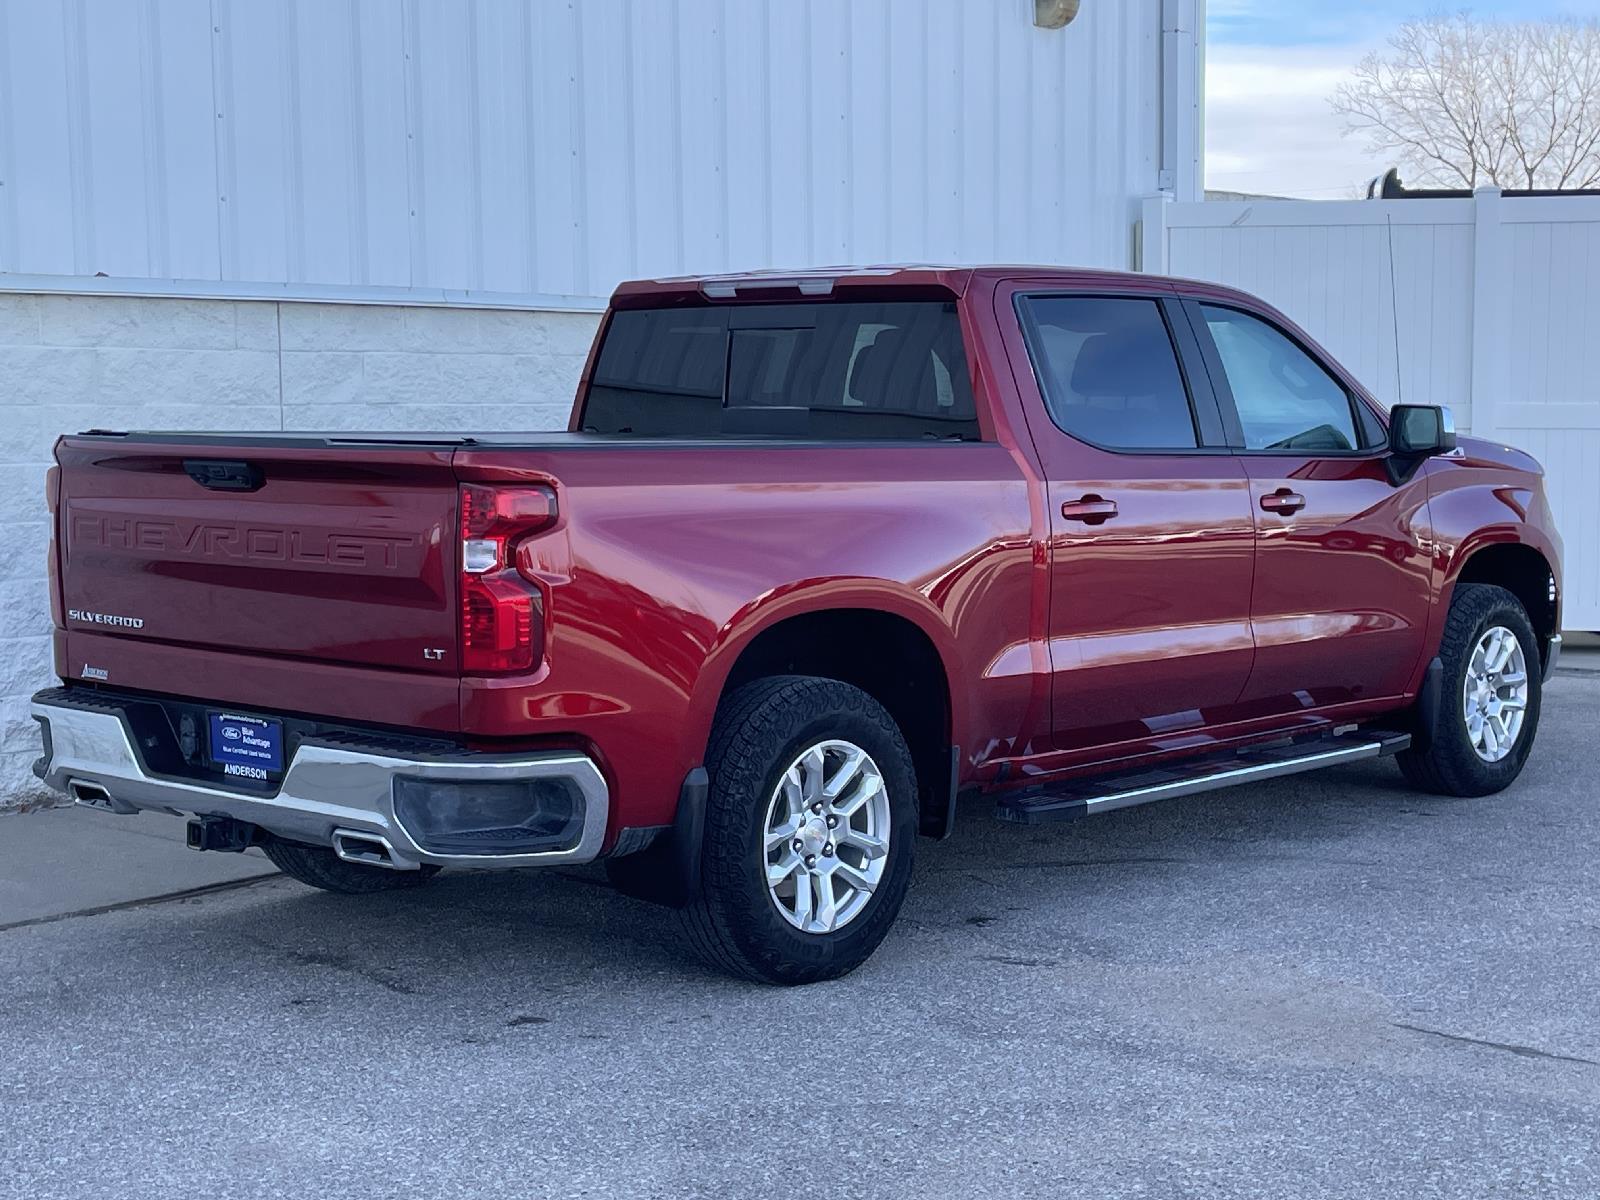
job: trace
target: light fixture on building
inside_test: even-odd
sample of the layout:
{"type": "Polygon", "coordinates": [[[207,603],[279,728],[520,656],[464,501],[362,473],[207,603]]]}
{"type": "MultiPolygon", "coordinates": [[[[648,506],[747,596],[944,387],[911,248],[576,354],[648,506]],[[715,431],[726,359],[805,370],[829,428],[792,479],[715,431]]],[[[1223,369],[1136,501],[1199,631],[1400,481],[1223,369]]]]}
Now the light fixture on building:
{"type": "Polygon", "coordinates": [[[1080,7],[1080,0],[1035,0],[1034,25],[1044,29],[1059,29],[1070,23],[1078,14],[1080,7]]]}

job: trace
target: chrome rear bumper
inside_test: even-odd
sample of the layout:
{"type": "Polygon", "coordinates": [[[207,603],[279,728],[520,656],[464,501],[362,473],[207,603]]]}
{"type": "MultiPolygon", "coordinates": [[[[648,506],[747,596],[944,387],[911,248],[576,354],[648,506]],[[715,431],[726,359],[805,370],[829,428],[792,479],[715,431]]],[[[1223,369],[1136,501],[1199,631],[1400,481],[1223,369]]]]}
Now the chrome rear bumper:
{"type": "Polygon", "coordinates": [[[379,861],[371,855],[386,847],[388,866],[406,870],[425,864],[501,868],[581,863],[596,859],[603,845],[609,812],[608,788],[593,760],[577,752],[508,756],[465,753],[453,756],[401,757],[384,751],[306,741],[298,746],[275,794],[238,791],[147,773],[134,748],[127,724],[113,703],[60,701],[36,696],[31,713],[46,726],[45,753],[35,770],[45,784],[86,805],[122,814],[148,809],[178,814],[230,817],[296,842],[333,847],[351,861],[379,861]],[[434,854],[423,849],[396,815],[392,785],[398,777],[468,784],[543,779],[568,781],[584,800],[581,828],[574,843],[562,849],[512,854],[434,854]]]}

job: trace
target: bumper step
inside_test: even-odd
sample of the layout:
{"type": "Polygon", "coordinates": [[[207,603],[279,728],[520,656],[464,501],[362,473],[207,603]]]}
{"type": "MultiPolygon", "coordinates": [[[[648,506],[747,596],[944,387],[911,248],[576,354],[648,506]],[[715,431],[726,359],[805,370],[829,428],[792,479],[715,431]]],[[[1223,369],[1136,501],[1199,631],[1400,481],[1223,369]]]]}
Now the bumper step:
{"type": "Polygon", "coordinates": [[[1073,820],[1090,815],[1299,773],[1346,762],[1392,755],[1408,748],[1412,737],[1406,733],[1364,730],[1342,735],[1289,743],[1272,743],[1185,762],[1002,794],[997,800],[996,818],[1009,823],[1039,824],[1073,820]]]}
{"type": "Polygon", "coordinates": [[[345,860],[405,871],[427,865],[506,868],[585,863],[599,857],[611,812],[608,784],[595,761],[579,751],[558,749],[490,754],[376,733],[371,741],[316,728],[312,719],[282,716],[286,728],[305,727],[285,751],[286,767],[277,784],[245,787],[187,769],[189,756],[150,757],[163,747],[158,733],[172,704],[187,712],[199,703],[71,689],[46,690],[33,698],[32,715],[44,725],[43,783],[84,805],[123,815],[148,810],[194,815],[187,841],[196,850],[237,852],[260,841],[262,833],[311,846],[330,847],[345,860]],[[461,829],[482,830],[486,813],[507,813],[506,828],[538,832],[543,840],[447,839],[461,829]],[[552,814],[547,838],[528,815],[552,814]]]}

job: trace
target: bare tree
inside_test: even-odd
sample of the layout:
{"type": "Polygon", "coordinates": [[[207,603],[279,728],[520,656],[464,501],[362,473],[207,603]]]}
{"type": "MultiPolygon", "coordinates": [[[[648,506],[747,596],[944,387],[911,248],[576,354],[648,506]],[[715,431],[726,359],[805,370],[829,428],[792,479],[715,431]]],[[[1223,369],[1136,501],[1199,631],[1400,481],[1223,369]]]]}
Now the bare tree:
{"type": "Polygon", "coordinates": [[[1393,155],[1423,182],[1444,186],[1568,189],[1600,186],[1600,19],[1508,23],[1479,21],[1466,13],[1407,21],[1390,40],[1390,52],[1369,54],[1330,99],[1335,110],[1346,118],[1346,133],[1366,133],[1374,151],[1393,155]]]}

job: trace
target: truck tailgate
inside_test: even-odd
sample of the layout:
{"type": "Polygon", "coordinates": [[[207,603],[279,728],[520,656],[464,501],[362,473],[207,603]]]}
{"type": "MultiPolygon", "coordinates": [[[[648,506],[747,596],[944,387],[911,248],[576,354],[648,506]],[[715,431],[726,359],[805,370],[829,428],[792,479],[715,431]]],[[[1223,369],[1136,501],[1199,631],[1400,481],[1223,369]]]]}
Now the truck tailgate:
{"type": "MultiPolygon", "coordinates": [[[[455,537],[457,494],[449,446],[273,442],[254,438],[135,440],[90,435],[63,439],[57,448],[59,613],[69,644],[78,634],[221,652],[231,662],[288,658],[433,676],[456,676],[458,660],[455,537]]],[[[194,690],[195,681],[152,678],[117,679],[119,685],[155,691],[194,690]]]]}

